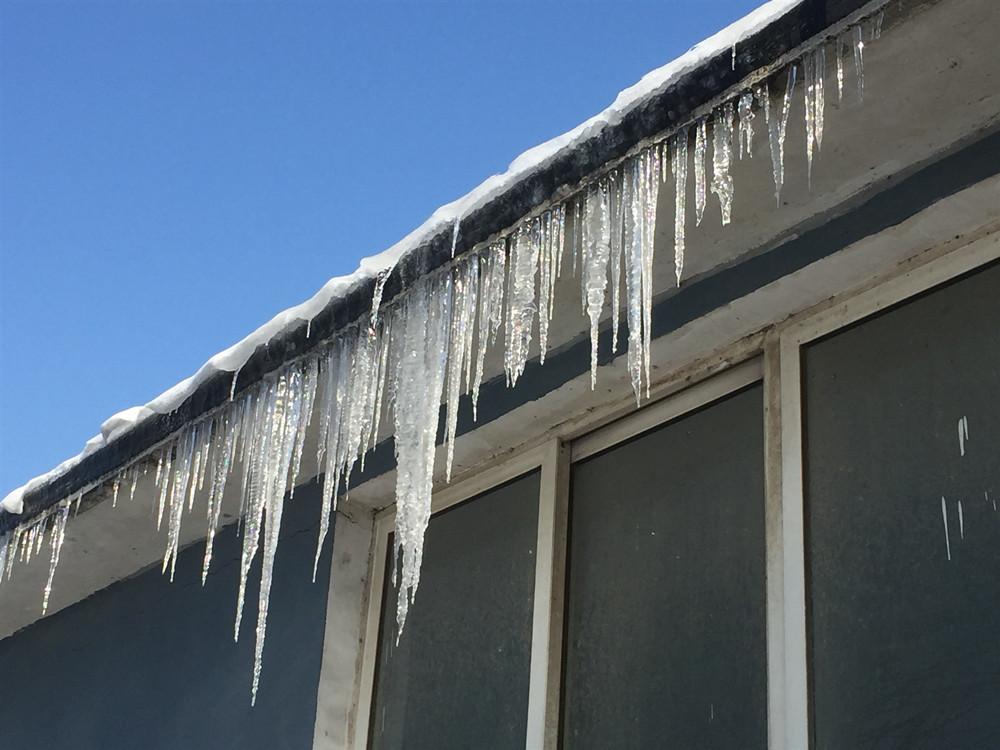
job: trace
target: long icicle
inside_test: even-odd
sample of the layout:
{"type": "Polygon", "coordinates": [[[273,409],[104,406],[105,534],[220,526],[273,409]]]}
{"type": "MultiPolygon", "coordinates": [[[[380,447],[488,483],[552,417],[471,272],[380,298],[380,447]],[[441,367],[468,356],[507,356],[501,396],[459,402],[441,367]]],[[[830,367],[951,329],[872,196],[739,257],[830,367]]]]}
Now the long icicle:
{"type": "Polygon", "coordinates": [[[719,198],[722,216],[722,225],[730,224],[734,189],[734,185],[730,170],[732,159],[735,112],[733,102],[727,102],[715,111],[713,127],[713,176],[711,188],[712,192],[719,198]]]}
{"type": "MultiPolygon", "coordinates": [[[[797,67],[793,64],[788,67],[785,92],[780,105],[780,111],[770,114],[770,103],[768,103],[768,117],[769,139],[775,187],[776,204],[780,205],[780,194],[784,179],[784,147],[788,120],[797,73],[797,67]]],[[[764,95],[767,96],[767,91],[764,87],[764,95]]]]}
{"type": "Polygon", "coordinates": [[[696,129],[694,159],[696,225],[700,225],[703,218],[706,202],[706,176],[705,159],[707,147],[707,125],[706,118],[702,118],[697,122],[696,129]]]}
{"type": "Polygon", "coordinates": [[[279,540],[284,500],[288,485],[295,441],[302,414],[302,373],[298,367],[293,367],[287,374],[279,377],[275,392],[274,415],[270,422],[272,433],[267,472],[267,485],[265,489],[262,567],[258,604],[254,664],[251,695],[251,705],[255,704],[261,671],[274,563],[279,540]]]}
{"type": "MultiPolygon", "coordinates": [[[[51,555],[47,582],[43,592],[42,615],[46,614],[52,589],[54,576],[59,561],[60,555],[65,539],[65,531],[70,509],[70,503],[63,503],[54,515],[50,531],[51,555]]],[[[2,573],[2,560],[0,560],[0,573],[2,573]]]]}
{"type": "Polygon", "coordinates": [[[688,143],[689,133],[687,128],[681,128],[672,140],[671,157],[671,167],[675,182],[675,207],[674,240],[675,273],[678,287],[680,285],[683,273],[685,254],[685,208],[687,185],[688,161],[688,143]]]}
{"type": "Polygon", "coordinates": [[[598,352],[599,320],[604,308],[608,276],[607,269],[610,253],[610,227],[608,198],[606,190],[601,186],[595,186],[588,191],[584,204],[583,250],[583,260],[582,273],[585,297],[584,304],[590,323],[591,361],[591,389],[596,387],[598,352]]]}
{"type": "Polygon", "coordinates": [[[505,361],[505,368],[509,385],[514,386],[522,373],[527,361],[536,307],[536,279],[538,267],[538,248],[534,238],[531,226],[529,222],[520,226],[514,235],[512,255],[508,275],[508,306],[505,361]]]}
{"type": "Polygon", "coordinates": [[[394,328],[399,334],[394,383],[395,450],[397,463],[396,482],[396,511],[393,560],[395,569],[398,562],[397,639],[402,634],[409,606],[418,589],[423,550],[423,541],[430,514],[436,435],[445,372],[444,352],[447,346],[452,299],[452,276],[450,272],[445,278],[419,282],[398,311],[401,318],[394,328]]]}
{"type": "Polygon", "coordinates": [[[755,116],[753,110],[753,93],[750,91],[745,91],[740,96],[738,102],[739,132],[738,130],[739,142],[739,159],[742,160],[745,154],[752,159],[753,153],[752,149],[753,145],[754,128],[753,123],[755,116]]]}

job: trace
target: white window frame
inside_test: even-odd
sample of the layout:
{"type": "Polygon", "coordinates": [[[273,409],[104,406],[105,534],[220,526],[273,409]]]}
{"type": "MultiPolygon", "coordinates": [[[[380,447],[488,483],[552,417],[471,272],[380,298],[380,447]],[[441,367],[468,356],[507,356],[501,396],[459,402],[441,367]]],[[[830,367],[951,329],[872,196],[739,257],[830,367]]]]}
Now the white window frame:
{"type": "Polygon", "coordinates": [[[987,233],[975,239],[962,238],[900,265],[887,276],[873,280],[862,289],[845,293],[840,298],[792,317],[765,345],[765,380],[769,444],[765,445],[772,485],[768,493],[768,575],[781,576],[781,584],[770,591],[769,602],[769,714],[771,750],[794,750],[811,747],[804,535],[804,479],[802,429],[802,347],[906,301],[1000,258],[1000,236],[987,233]],[[779,466],[774,466],[774,457],[779,457],[779,466]]]}
{"type": "MultiPolygon", "coordinates": [[[[677,418],[755,382],[763,382],[764,431],[768,714],[768,749],[797,750],[810,747],[805,575],[801,355],[802,347],[1000,258],[1000,236],[986,232],[974,239],[963,238],[917,256],[881,276],[789,318],[784,323],[720,347],[710,360],[692,364],[654,389],[655,400],[637,410],[613,402],[586,421],[576,421],[525,450],[499,458],[434,493],[433,513],[474,497],[534,470],[541,470],[527,724],[525,747],[534,750],[556,750],[559,738],[564,599],[570,472],[573,463],[677,418]]],[[[388,538],[395,516],[391,507],[373,516],[353,713],[347,747],[367,749],[388,538]]]]}

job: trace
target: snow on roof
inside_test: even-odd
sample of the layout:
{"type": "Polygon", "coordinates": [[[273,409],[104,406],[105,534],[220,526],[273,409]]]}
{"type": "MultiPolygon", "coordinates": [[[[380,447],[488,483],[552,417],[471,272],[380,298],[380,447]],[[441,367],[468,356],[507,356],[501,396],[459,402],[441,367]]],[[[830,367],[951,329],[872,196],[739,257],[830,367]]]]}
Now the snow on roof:
{"type": "Polygon", "coordinates": [[[740,43],[803,2],[805,0],[771,0],[756,10],[697,45],[681,56],[644,76],[639,82],[621,92],[608,108],[569,131],[523,153],[512,161],[504,173],[490,177],[463,197],[438,209],[419,227],[385,251],[361,260],[358,269],[349,275],[332,278],[310,299],[280,313],[241,341],[212,357],[193,375],[177,384],[143,406],[132,407],[112,416],[102,424],[100,434],[88,440],[82,452],[9,493],[0,503],[0,508],[15,514],[23,512],[23,494],[44,485],[67,472],[85,458],[130,431],[136,424],[157,414],[167,414],[175,410],[207,380],[220,372],[237,373],[258,347],[274,339],[301,321],[310,321],[336,299],[343,297],[363,283],[394,267],[403,258],[418,251],[438,234],[451,228],[459,232],[463,217],[485,206],[515,185],[607,128],[618,124],[626,114],[663,91],[685,75],[726,50],[736,48],[740,43]]]}

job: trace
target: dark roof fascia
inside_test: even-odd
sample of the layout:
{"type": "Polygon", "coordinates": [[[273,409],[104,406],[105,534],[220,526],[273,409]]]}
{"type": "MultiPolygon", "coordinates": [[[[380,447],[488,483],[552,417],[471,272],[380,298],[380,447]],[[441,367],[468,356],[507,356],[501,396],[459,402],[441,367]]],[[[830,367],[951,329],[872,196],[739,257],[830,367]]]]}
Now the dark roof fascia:
{"type": "MultiPolygon", "coordinates": [[[[487,204],[463,217],[455,253],[458,257],[510,228],[539,206],[555,199],[566,186],[576,185],[608,163],[623,158],[635,145],[687,123],[699,110],[755,72],[774,64],[801,45],[866,6],[868,0],[806,0],[738,44],[734,61],[730,51],[721,52],[624,114],[619,122],[606,128],[522,179],[487,204]]],[[[233,383],[233,374],[220,371],[204,381],[174,412],[145,419],[120,438],[113,440],[49,482],[24,494],[24,512],[16,516],[0,510],[0,534],[108,477],[170,437],[173,433],[229,400],[233,383]]],[[[257,348],[238,372],[234,392],[238,394],[288,362],[302,356],[369,313],[376,279],[367,279],[327,305],[308,325],[304,320],[257,348]]],[[[422,277],[451,262],[453,237],[451,227],[440,230],[418,249],[402,258],[386,280],[382,299],[389,301],[422,277]]]]}

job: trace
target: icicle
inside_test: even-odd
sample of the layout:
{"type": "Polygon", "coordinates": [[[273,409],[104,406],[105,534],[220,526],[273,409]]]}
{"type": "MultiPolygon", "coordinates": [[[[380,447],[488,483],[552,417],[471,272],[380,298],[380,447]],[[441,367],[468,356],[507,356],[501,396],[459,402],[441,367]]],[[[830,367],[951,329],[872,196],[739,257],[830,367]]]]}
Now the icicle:
{"type": "Polygon", "coordinates": [[[583,206],[581,200],[576,200],[575,205],[574,238],[573,261],[573,276],[576,277],[578,273],[578,256],[580,252],[581,244],[581,236],[583,220],[583,206]]]}
{"type": "Polygon", "coordinates": [[[775,187],[776,202],[780,205],[780,192],[783,184],[784,168],[783,162],[784,156],[784,147],[788,120],[797,71],[796,66],[791,64],[788,70],[785,93],[780,106],[780,113],[768,114],[769,139],[775,187]]]}
{"type": "Polygon", "coordinates": [[[7,553],[6,567],[5,574],[9,581],[11,574],[23,533],[23,527],[18,526],[10,534],[7,545],[8,552],[7,553]]]}
{"type": "Polygon", "coordinates": [[[131,472],[131,478],[129,492],[129,498],[130,504],[134,499],[135,493],[139,476],[138,466],[133,466],[131,472]]]}
{"type": "Polygon", "coordinates": [[[208,454],[211,445],[212,429],[212,420],[207,420],[199,424],[196,429],[196,438],[194,446],[193,462],[191,468],[191,480],[188,487],[188,499],[187,506],[189,513],[193,508],[195,493],[203,489],[208,460],[208,454]]]}
{"type": "Polygon", "coordinates": [[[245,467],[245,476],[249,476],[248,490],[244,494],[245,515],[243,531],[243,547],[241,556],[240,579],[237,602],[237,610],[234,628],[234,642],[238,640],[250,567],[259,547],[260,533],[267,501],[267,492],[269,460],[273,451],[272,444],[275,438],[273,426],[278,387],[276,381],[268,380],[258,385],[258,398],[255,405],[253,422],[244,441],[252,444],[249,454],[252,458],[249,467],[245,467]]]}
{"type": "Polygon", "coordinates": [[[862,27],[858,24],[855,28],[855,39],[853,49],[858,95],[859,101],[863,101],[864,87],[864,63],[863,59],[864,45],[862,27]]]}
{"type": "Polygon", "coordinates": [[[470,393],[472,386],[474,351],[475,326],[478,307],[479,281],[479,267],[478,258],[471,257],[466,260],[465,267],[468,295],[467,309],[463,311],[463,319],[467,324],[463,326],[462,337],[462,359],[464,363],[464,393],[470,393]]]}
{"type": "Polygon", "coordinates": [[[215,431],[213,456],[214,460],[207,502],[207,526],[206,547],[203,560],[201,583],[205,586],[213,553],[214,542],[220,519],[225,486],[235,453],[235,437],[238,427],[235,421],[239,419],[240,410],[236,410],[234,415],[228,413],[219,417],[221,428],[215,431]]]}
{"type": "Polygon", "coordinates": [[[548,346],[548,333],[554,310],[554,302],[555,282],[557,277],[558,251],[554,241],[554,224],[552,212],[547,212],[535,223],[539,241],[539,335],[540,363],[544,364],[548,346]]]}
{"type": "Polygon", "coordinates": [[[836,48],[837,52],[836,56],[837,76],[838,104],[842,102],[843,98],[844,78],[844,71],[843,54],[844,48],[843,37],[841,34],[836,41],[836,48]]]}
{"type": "Polygon", "coordinates": [[[9,580],[14,562],[16,558],[22,530],[22,527],[18,526],[11,531],[8,536],[4,546],[6,559],[4,568],[0,573],[0,578],[5,578],[9,580]]]}
{"type": "Polygon", "coordinates": [[[821,149],[824,131],[825,117],[825,84],[824,84],[826,64],[825,48],[821,45],[813,54],[815,62],[815,94],[814,101],[815,139],[817,152],[821,149]]]}
{"type": "Polygon", "coordinates": [[[54,516],[50,532],[51,553],[49,570],[47,582],[43,592],[42,615],[44,616],[47,612],[55,571],[58,564],[61,551],[65,538],[65,531],[71,505],[67,503],[60,507],[54,516]]]}
{"type": "Polygon", "coordinates": [[[308,426],[310,425],[318,384],[318,361],[316,357],[310,357],[304,364],[301,371],[302,375],[301,396],[301,415],[297,431],[294,437],[294,447],[291,465],[291,473],[289,481],[289,500],[293,496],[297,484],[308,426]]]}
{"type": "Polygon", "coordinates": [[[631,382],[638,403],[641,391],[643,360],[643,336],[642,332],[643,310],[643,221],[642,188],[643,172],[640,159],[635,159],[626,166],[627,172],[623,187],[625,210],[625,261],[629,335],[628,352],[628,363],[631,382]]]}
{"type": "Polygon", "coordinates": [[[734,121],[735,115],[733,102],[727,102],[715,112],[713,128],[713,176],[711,190],[719,198],[722,216],[722,225],[730,224],[734,189],[733,180],[730,171],[732,156],[734,121]]]}
{"type": "Polygon", "coordinates": [[[655,231],[661,168],[658,151],[648,148],[643,155],[644,185],[644,212],[645,224],[643,232],[643,246],[642,253],[643,277],[643,359],[647,398],[649,398],[651,375],[651,325],[653,266],[653,259],[655,247],[655,231]]]}
{"type": "MultiPolygon", "coordinates": [[[[372,420],[372,425],[369,443],[369,449],[374,448],[378,435],[383,407],[384,392],[388,369],[389,343],[391,339],[391,318],[383,318],[380,323],[381,327],[377,341],[378,363],[377,380],[375,395],[374,412],[372,420]]],[[[362,471],[364,467],[364,459],[362,459],[362,471]]]]}
{"type": "Polygon", "coordinates": [[[739,159],[743,159],[744,154],[752,158],[752,145],[754,132],[753,127],[753,121],[755,117],[752,107],[753,105],[753,92],[747,91],[740,95],[738,103],[739,129],[738,133],[739,143],[739,159]]]}
{"type": "Polygon", "coordinates": [[[112,508],[116,508],[121,483],[123,476],[120,472],[119,476],[118,474],[113,481],[112,490],[112,508]]]}
{"type": "Polygon", "coordinates": [[[295,443],[302,417],[302,371],[294,366],[287,374],[279,377],[271,422],[272,437],[268,459],[262,565],[256,633],[255,656],[251,703],[255,703],[262,663],[262,656],[265,639],[270,590],[273,577],[273,567],[279,538],[284,499],[287,490],[295,443]]]}
{"type": "Polygon", "coordinates": [[[685,251],[685,208],[688,165],[688,142],[689,134],[687,128],[682,128],[674,138],[671,153],[671,167],[675,182],[675,212],[674,235],[675,272],[678,287],[681,282],[683,272],[685,251]]]}
{"type": "Polygon", "coordinates": [[[818,151],[821,146],[825,103],[824,100],[823,77],[825,69],[825,52],[822,46],[803,56],[805,117],[807,160],[807,173],[809,182],[811,186],[811,172],[814,148],[818,151]]]}
{"type": "MultiPolygon", "coordinates": [[[[400,563],[397,611],[398,636],[402,633],[409,605],[418,589],[424,534],[429,520],[437,427],[445,372],[445,356],[452,299],[452,279],[450,274],[443,279],[421,281],[414,287],[400,310],[401,320],[394,328],[399,334],[394,385],[395,454],[397,459],[395,541],[394,564],[400,563]]],[[[522,291],[516,283],[513,288],[514,295],[522,291]]],[[[523,263],[523,256],[514,263],[523,263]]]]}
{"type": "MultiPolygon", "coordinates": [[[[169,495],[168,536],[168,541],[163,560],[161,572],[165,572],[169,565],[171,582],[173,581],[177,555],[179,548],[179,536],[183,511],[191,478],[191,473],[196,435],[196,428],[192,427],[182,438],[178,446],[177,459],[174,466],[173,478],[169,495]]],[[[169,476],[164,481],[164,487],[169,482],[169,476]]]]}
{"type": "Polygon", "coordinates": [[[0,535],[0,585],[2,585],[4,580],[4,575],[11,537],[9,533],[7,534],[0,535]]]}
{"type": "Polygon", "coordinates": [[[335,507],[335,502],[338,491],[341,466],[339,462],[342,406],[345,402],[350,368],[347,346],[344,339],[338,339],[329,346],[320,362],[321,384],[321,417],[317,464],[324,472],[319,529],[316,552],[314,559],[313,582],[315,582],[324,541],[329,528],[330,519],[335,507]]]}
{"type": "Polygon", "coordinates": [[[556,256],[557,260],[556,265],[556,272],[557,278],[561,278],[562,272],[562,264],[565,253],[566,204],[561,204],[554,209],[554,216],[556,223],[556,256]]]}
{"type": "Polygon", "coordinates": [[[372,337],[369,331],[351,338],[352,345],[347,358],[352,362],[344,413],[347,419],[342,426],[343,430],[339,446],[338,465],[342,466],[345,485],[345,493],[349,491],[350,480],[354,465],[360,456],[366,436],[365,420],[371,416],[370,397],[369,390],[373,382],[372,369],[375,362],[375,355],[372,337]]]}
{"type": "MultiPolygon", "coordinates": [[[[498,329],[502,319],[505,271],[506,267],[506,252],[503,244],[495,243],[480,260],[481,269],[480,278],[476,363],[472,392],[473,419],[477,419],[478,415],[477,405],[484,369],[486,347],[495,343],[498,329]]],[[[564,217],[561,214],[560,223],[564,217]]]]}
{"type": "Polygon", "coordinates": [[[157,531],[161,528],[162,520],[166,504],[167,495],[171,477],[171,472],[173,457],[173,446],[169,445],[161,451],[156,476],[156,484],[159,485],[162,479],[162,483],[158,499],[157,512],[157,531]]]}
{"type": "Polygon", "coordinates": [[[611,272],[612,312],[612,353],[618,353],[618,340],[620,324],[620,301],[622,261],[622,196],[620,171],[616,169],[611,172],[608,181],[610,220],[610,255],[609,260],[611,272]]]}
{"type": "Polygon", "coordinates": [[[706,181],[705,158],[707,146],[707,124],[705,118],[701,118],[697,123],[696,130],[694,160],[696,225],[700,225],[703,217],[706,201],[706,181]]]}
{"type": "Polygon", "coordinates": [[[467,359],[471,358],[471,333],[474,329],[478,281],[478,258],[472,257],[459,265],[454,274],[452,316],[450,327],[450,338],[447,351],[446,403],[446,479],[450,482],[454,455],[454,443],[456,434],[462,379],[467,359]]]}
{"type": "Polygon", "coordinates": [[[11,535],[12,534],[8,533],[0,536],[0,585],[1,587],[5,579],[5,572],[10,549],[11,535]]]}
{"type": "Polygon", "coordinates": [[[602,187],[592,187],[588,192],[584,201],[583,256],[582,276],[585,290],[585,306],[590,322],[591,356],[591,381],[592,389],[596,387],[598,355],[598,332],[599,320],[604,307],[607,278],[607,267],[610,254],[610,229],[608,199],[606,192],[602,187]]]}
{"type": "Polygon", "coordinates": [[[230,388],[229,399],[230,403],[234,401],[238,378],[241,368],[237,368],[233,373],[230,388]]]}
{"type": "Polygon", "coordinates": [[[883,22],[884,20],[884,11],[879,11],[878,15],[877,15],[875,24],[872,31],[872,40],[879,40],[881,36],[883,22]]]}
{"type": "Polygon", "coordinates": [[[453,228],[453,233],[451,249],[451,258],[454,259],[456,253],[458,237],[459,233],[460,221],[460,217],[456,217],[453,228]]]}
{"type": "Polygon", "coordinates": [[[733,43],[732,47],[731,58],[731,70],[735,71],[736,63],[736,54],[737,56],[736,47],[736,43],[733,43]]]}
{"type": "Polygon", "coordinates": [[[530,225],[526,223],[521,225],[515,233],[513,242],[512,257],[508,274],[508,293],[505,368],[509,387],[515,385],[525,366],[528,356],[535,310],[538,247],[533,240],[530,225]]]}
{"type": "Polygon", "coordinates": [[[37,556],[41,551],[44,541],[44,535],[46,519],[53,513],[51,512],[45,515],[40,522],[36,525],[37,533],[35,537],[35,547],[34,554],[37,556]]]}
{"type": "Polygon", "coordinates": [[[26,537],[21,553],[21,559],[22,563],[26,564],[30,563],[38,536],[39,528],[39,522],[36,520],[30,528],[26,537]]]}

